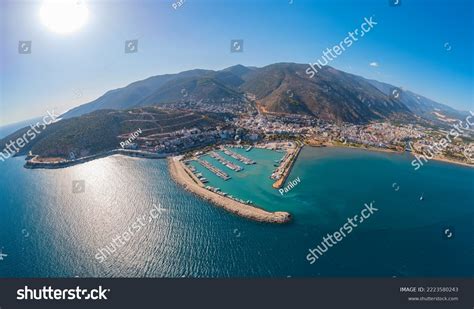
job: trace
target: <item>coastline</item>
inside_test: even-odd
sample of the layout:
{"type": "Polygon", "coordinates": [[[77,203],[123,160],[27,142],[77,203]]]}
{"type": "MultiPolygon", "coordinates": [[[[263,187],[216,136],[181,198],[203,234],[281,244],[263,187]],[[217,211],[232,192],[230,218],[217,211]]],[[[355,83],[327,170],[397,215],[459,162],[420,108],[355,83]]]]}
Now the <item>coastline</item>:
{"type": "MultiPolygon", "coordinates": [[[[435,157],[431,159],[430,160],[451,164],[457,165],[474,168],[474,164],[471,164],[463,162],[455,161],[448,158],[440,157],[435,157]]],[[[413,154],[412,156],[414,157],[413,154]]]]}
{"type": "Polygon", "coordinates": [[[269,212],[259,208],[241,203],[231,199],[227,198],[205,189],[202,183],[194,177],[193,177],[191,172],[187,169],[181,161],[180,162],[181,157],[175,156],[167,158],[169,170],[171,177],[175,182],[184,187],[187,191],[191,192],[204,199],[226,210],[239,216],[259,222],[284,224],[291,221],[291,215],[287,212],[269,212]]]}
{"type": "Polygon", "coordinates": [[[116,149],[84,157],[79,158],[74,160],[65,160],[57,162],[38,161],[36,156],[28,159],[24,166],[25,168],[30,169],[53,169],[64,168],[88,162],[93,160],[102,158],[114,155],[123,155],[133,157],[145,158],[162,159],[167,157],[166,155],[162,155],[148,152],[122,149],[116,149]]]}
{"type": "MultiPolygon", "coordinates": [[[[399,154],[403,154],[407,153],[411,155],[411,157],[415,158],[415,154],[413,152],[399,151],[394,150],[390,149],[373,147],[360,147],[341,144],[325,144],[325,147],[335,147],[355,149],[378,152],[387,153],[399,154]]],[[[428,162],[431,161],[435,161],[462,166],[473,168],[474,168],[474,164],[470,164],[465,162],[456,161],[448,158],[442,157],[432,157],[434,158],[428,160],[428,162]]],[[[318,146],[314,146],[310,145],[308,146],[315,147],[320,147],[318,146]]],[[[427,162],[423,163],[426,164],[427,162]]],[[[418,154],[421,155],[423,154],[418,154]]]]}
{"type": "MultiPolygon", "coordinates": [[[[93,160],[115,155],[123,155],[131,157],[159,159],[163,159],[178,155],[177,153],[159,154],[139,150],[117,149],[111,150],[73,160],[51,161],[52,162],[42,161],[36,161],[37,156],[28,159],[28,155],[24,167],[28,169],[53,169],[64,168],[88,162],[93,160]]],[[[299,153],[303,146],[308,146],[317,148],[322,147],[336,147],[345,148],[387,153],[402,154],[407,153],[404,151],[398,151],[390,149],[373,147],[366,147],[329,143],[320,143],[304,142],[303,145],[299,145],[298,153],[294,159],[288,172],[285,172],[285,179],[286,179],[299,153]]],[[[445,157],[434,157],[430,160],[451,164],[467,167],[474,168],[474,164],[470,164],[465,162],[456,161],[445,157]]],[[[415,157],[413,153],[409,152],[412,157],[415,157]]],[[[284,180],[280,185],[280,187],[284,184],[284,180]]],[[[279,179],[274,184],[276,186],[279,179]]],[[[254,146],[260,148],[258,145],[254,146]]],[[[46,161],[49,158],[45,158],[46,161]]]]}

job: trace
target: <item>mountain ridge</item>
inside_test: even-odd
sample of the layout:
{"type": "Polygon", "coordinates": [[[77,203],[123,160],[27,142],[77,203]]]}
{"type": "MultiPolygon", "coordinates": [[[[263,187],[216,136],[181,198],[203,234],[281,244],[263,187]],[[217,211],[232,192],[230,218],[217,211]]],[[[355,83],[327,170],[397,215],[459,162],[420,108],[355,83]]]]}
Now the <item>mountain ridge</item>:
{"type": "Polygon", "coordinates": [[[459,118],[464,113],[420,95],[389,84],[342,71],[326,65],[311,79],[305,72],[308,65],[293,63],[276,63],[259,68],[246,66],[239,64],[220,70],[195,69],[173,74],[158,75],[134,82],[124,87],[108,91],[95,100],[76,107],[63,114],[63,118],[76,117],[100,109],[127,109],[150,105],[171,104],[186,100],[203,101],[212,104],[222,104],[222,102],[244,102],[247,94],[253,95],[259,110],[265,113],[304,114],[318,117],[325,120],[341,122],[364,123],[376,120],[391,119],[406,121],[415,121],[417,117],[430,121],[440,121],[439,116],[435,111],[450,117],[459,118]],[[390,93],[395,89],[400,92],[396,98],[390,93]]]}

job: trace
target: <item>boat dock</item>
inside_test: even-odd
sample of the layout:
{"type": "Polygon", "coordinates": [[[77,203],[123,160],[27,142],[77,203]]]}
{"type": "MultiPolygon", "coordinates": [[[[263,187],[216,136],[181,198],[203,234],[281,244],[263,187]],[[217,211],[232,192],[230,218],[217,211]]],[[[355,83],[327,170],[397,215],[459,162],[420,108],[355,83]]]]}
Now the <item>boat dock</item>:
{"type": "Polygon", "coordinates": [[[218,161],[230,169],[237,172],[238,172],[244,169],[242,167],[227,160],[217,153],[213,151],[212,150],[209,154],[210,156],[218,161]]]}
{"type": "Polygon", "coordinates": [[[227,155],[247,165],[256,164],[256,162],[241,155],[232,151],[231,151],[224,147],[221,147],[221,150],[227,155]]]}
{"type": "Polygon", "coordinates": [[[217,176],[225,180],[228,180],[232,178],[228,175],[228,174],[217,168],[208,162],[204,160],[197,158],[196,161],[209,170],[217,176]]]}

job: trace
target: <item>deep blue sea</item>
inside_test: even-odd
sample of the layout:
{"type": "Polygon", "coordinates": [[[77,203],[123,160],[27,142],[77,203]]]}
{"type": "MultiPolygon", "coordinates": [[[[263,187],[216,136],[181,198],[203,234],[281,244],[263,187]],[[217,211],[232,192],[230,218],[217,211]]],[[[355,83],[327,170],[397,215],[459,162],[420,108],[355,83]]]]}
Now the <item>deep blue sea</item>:
{"type": "Polygon", "coordinates": [[[431,161],[417,171],[412,168],[410,155],[372,152],[354,149],[305,147],[297,161],[288,180],[300,177],[300,183],[285,195],[272,188],[269,173],[282,154],[267,150],[237,151],[256,160],[257,164],[237,173],[219,166],[233,177],[227,183],[203,171],[210,184],[268,210],[284,210],[293,214],[293,223],[286,225],[261,224],[240,218],[208,203],[181,188],[170,179],[166,161],[114,156],[63,169],[49,170],[30,170],[23,168],[24,158],[13,158],[0,163],[0,254],[0,277],[318,277],[386,277],[453,276],[470,277],[474,276],[474,169],[440,162],[431,161]],[[348,219],[363,210],[364,204],[372,202],[378,210],[349,235],[330,249],[313,266],[305,259],[309,249],[318,245],[326,234],[338,231],[348,219]],[[128,231],[129,240],[123,242],[101,263],[96,256],[100,250],[128,231]],[[162,208],[151,217],[150,212],[158,203],[162,208]],[[73,188],[73,181],[84,181],[84,188],[81,183],[73,188]],[[444,233],[448,227],[452,235],[448,239],[444,233]]]}

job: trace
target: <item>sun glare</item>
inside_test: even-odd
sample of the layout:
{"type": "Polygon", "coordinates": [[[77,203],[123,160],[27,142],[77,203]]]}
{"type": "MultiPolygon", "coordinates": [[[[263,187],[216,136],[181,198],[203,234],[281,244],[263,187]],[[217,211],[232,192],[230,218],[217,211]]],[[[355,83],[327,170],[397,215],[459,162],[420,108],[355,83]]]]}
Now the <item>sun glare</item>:
{"type": "Polygon", "coordinates": [[[80,0],[45,0],[40,9],[40,16],[43,23],[47,28],[54,32],[62,34],[71,33],[81,28],[87,20],[88,16],[88,10],[84,2],[80,0]]]}

